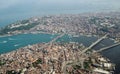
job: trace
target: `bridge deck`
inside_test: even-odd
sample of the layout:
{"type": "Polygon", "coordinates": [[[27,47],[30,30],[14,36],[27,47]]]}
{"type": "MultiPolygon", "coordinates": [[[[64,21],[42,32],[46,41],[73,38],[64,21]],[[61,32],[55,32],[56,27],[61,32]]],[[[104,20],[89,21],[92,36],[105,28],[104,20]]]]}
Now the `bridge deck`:
{"type": "Polygon", "coordinates": [[[108,34],[105,35],[96,41],[88,47],[81,52],[82,53],[84,53],[90,49],[91,49],[104,39],[106,38],[108,34]]]}
{"type": "Polygon", "coordinates": [[[65,33],[64,33],[60,35],[55,38],[49,42],[44,44],[41,48],[38,49],[40,50],[44,48],[49,45],[50,45],[58,39],[65,35],[65,33]]]}
{"type": "Polygon", "coordinates": [[[102,48],[96,51],[96,52],[100,52],[106,50],[110,48],[116,47],[116,46],[120,45],[120,43],[116,43],[118,44],[113,44],[113,45],[102,48]]]}

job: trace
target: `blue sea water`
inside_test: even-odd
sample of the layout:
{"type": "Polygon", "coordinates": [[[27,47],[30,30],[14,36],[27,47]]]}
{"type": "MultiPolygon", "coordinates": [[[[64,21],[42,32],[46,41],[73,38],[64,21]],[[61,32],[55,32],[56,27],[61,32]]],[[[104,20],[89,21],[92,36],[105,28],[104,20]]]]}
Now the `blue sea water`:
{"type": "Polygon", "coordinates": [[[57,35],[43,34],[21,34],[19,35],[10,36],[4,37],[0,37],[0,54],[3,53],[9,52],[18,48],[33,44],[44,42],[49,42],[53,36],[53,38],[57,35]]]}

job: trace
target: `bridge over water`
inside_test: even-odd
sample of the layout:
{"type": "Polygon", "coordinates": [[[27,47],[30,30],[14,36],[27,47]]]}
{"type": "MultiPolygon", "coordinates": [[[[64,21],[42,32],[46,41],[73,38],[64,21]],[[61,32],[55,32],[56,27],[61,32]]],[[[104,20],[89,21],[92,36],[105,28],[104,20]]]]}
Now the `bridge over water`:
{"type": "Polygon", "coordinates": [[[52,46],[50,45],[58,39],[64,36],[66,33],[64,33],[56,37],[52,40],[50,42],[46,43],[40,48],[39,49],[39,50],[43,49],[49,45],[50,46],[52,46]]]}
{"type": "Polygon", "coordinates": [[[120,43],[116,43],[116,44],[111,45],[100,49],[95,52],[100,52],[106,50],[117,46],[120,45],[120,43]]]}
{"type": "Polygon", "coordinates": [[[88,47],[81,52],[82,53],[84,53],[90,49],[91,49],[99,43],[106,38],[108,34],[105,35],[93,43],[88,47]]]}

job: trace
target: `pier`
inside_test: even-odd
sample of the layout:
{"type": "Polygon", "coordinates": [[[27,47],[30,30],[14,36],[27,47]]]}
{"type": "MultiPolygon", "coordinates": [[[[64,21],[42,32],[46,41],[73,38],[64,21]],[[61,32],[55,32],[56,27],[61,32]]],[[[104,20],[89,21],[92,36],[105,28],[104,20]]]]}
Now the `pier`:
{"type": "Polygon", "coordinates": [[[93,43],[88,47],[81,52],[82,53],[84,53],[90,49],[91,49],[99,43],[106,38],[108,34],[105,35],[93,43]]]}
{"type": "Polygon", "coordinates": [[[116,43],[118,44],[115,44],[102,48],[96,51],[96,52],[100,52],[106,50],[117,46],[120,45],[120,43],[116,43]]]}

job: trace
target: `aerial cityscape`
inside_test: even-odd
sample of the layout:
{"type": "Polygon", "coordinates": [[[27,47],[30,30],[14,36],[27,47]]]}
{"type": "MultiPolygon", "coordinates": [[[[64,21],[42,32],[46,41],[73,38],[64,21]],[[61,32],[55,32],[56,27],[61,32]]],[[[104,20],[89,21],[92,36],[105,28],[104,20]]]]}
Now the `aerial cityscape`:
{"type": "Polygon", "coordinates": [[[53,0],[51,1],[41,1],[35,0],[27,1],[11,0],[13,1],[6,3],[8,2],[1,1],[0,14],[1,16],[0,21],[5,20],[0,23],[0,74],[119,74],[120,72],[120,18],[119,3],[120,1],[116,2],[112,1],[114,0],[106,1],[102,0],[101,3],[97,3],[101,1],[93,0],[93,3],[87,0],[83,1],[78,1],[74,2],[70,0],[68,5],[67,6],[66,1],[61,0],[61,1],[58,0],[57,2],[53,0]],[[89,10],[89,8],[83,7],[84,5],[91,5],[90,8],[94,8],[96,4],[96,8],[92,11],[89,10]],[[80,10],[78,12],[79,7],[84,9],[84,11],[80,10]],[[27,4],[25,3],[28,2],[28,7],[22,7],[27,4]],[[74,7],[71,5],[75,5],[78,6],[78,8],[74,7]],[[12,10],[16,10],[13,15],[12,10]],[[44,4],[48,4],[45,8],[44,4]],[[106,5],[111,4],[111,7],[106,5]],[[79,4],[82,4],[83,6],[79,6],[79,4]],[[49,8],[54,7],[53,10],[49,8]],[[32,3],[36,4],[37,5],[32,5],[32,3]],[[106,9],[104,9],[104,6],[106,6],[106,9]],[[10,13],[6,12],[8,11],[12,12],[10,13]],[[34,11],[30,13],[29,14],[30,11],[34,11]],[[39,8],[39,4],[41,4],[40,6],[39,8]],[[45,13],[48,12],[49,14],[45,13]],[[20,7],[18,6],[21,5],[20,7]],[[28,9],[30,8],[31,10],[28,9]],[[7,15],[9,16],[4,16],[7,15]],[[13,22],[10,21],[12,20],[13,22]]]}

